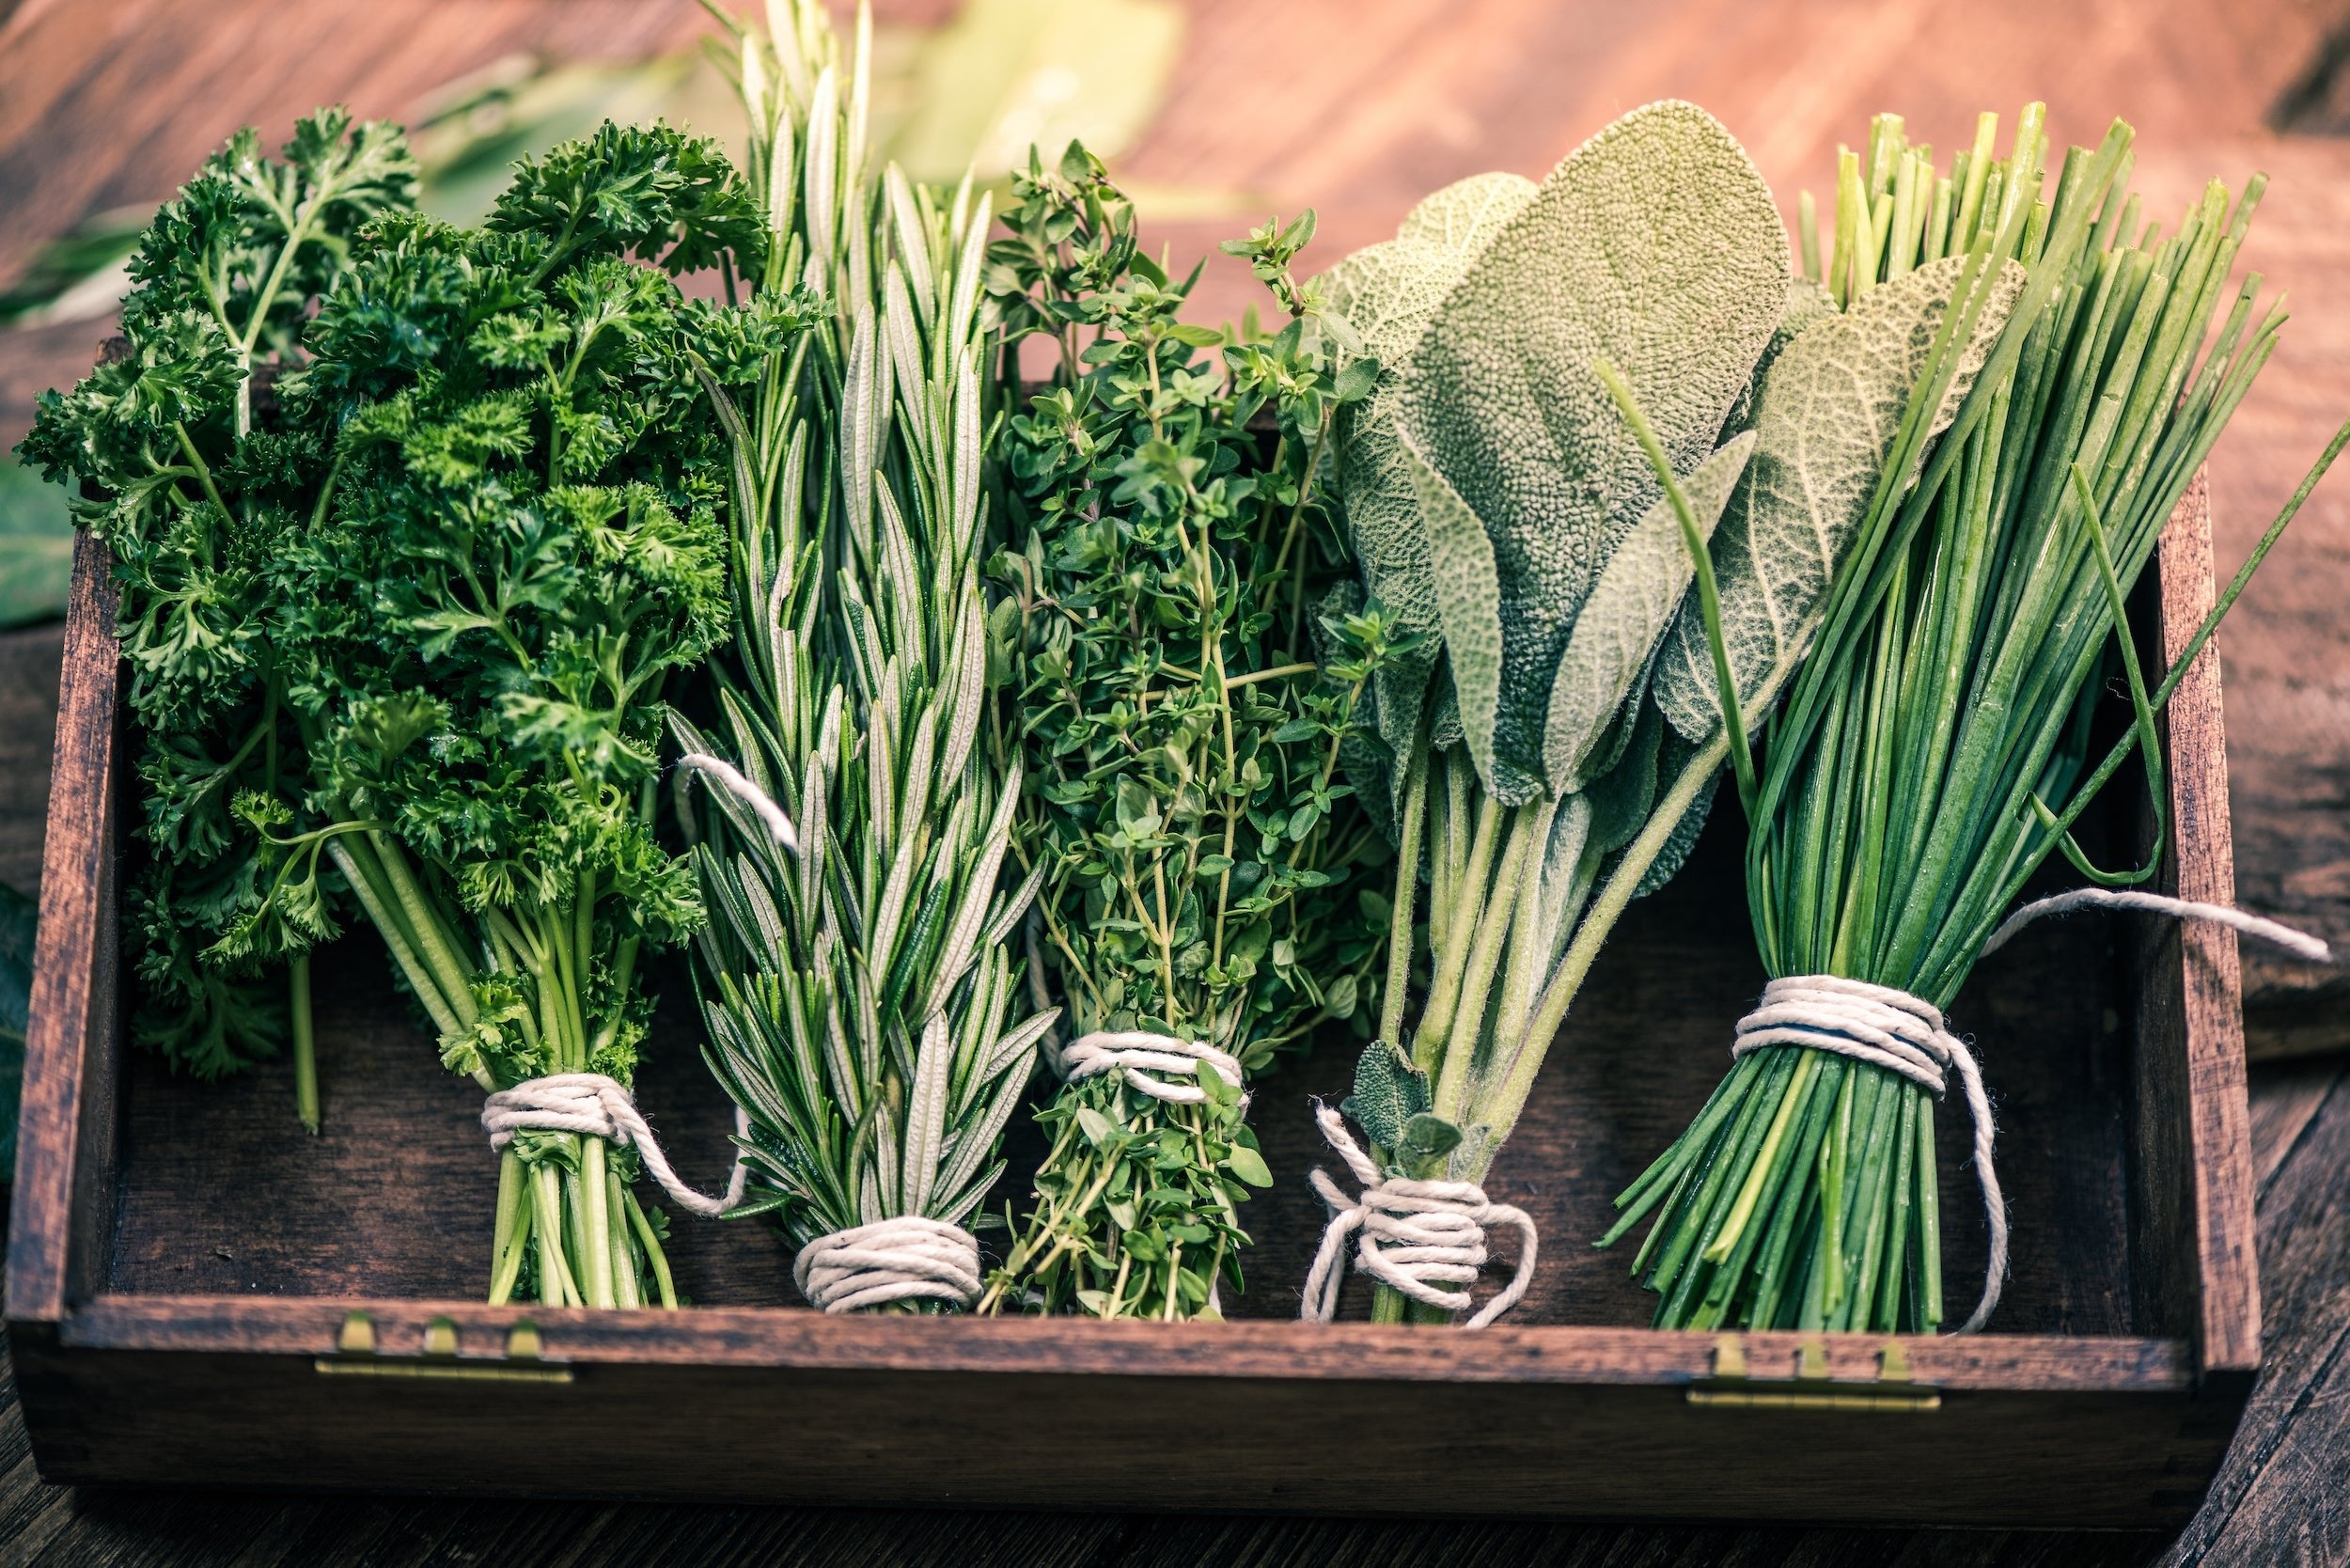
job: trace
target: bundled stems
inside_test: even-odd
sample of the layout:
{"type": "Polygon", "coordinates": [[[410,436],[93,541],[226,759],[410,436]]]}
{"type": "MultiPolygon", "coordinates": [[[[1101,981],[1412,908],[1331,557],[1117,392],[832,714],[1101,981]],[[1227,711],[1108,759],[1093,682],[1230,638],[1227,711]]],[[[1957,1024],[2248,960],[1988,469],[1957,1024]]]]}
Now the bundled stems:
{"type": "MultiPolygon", "coordinates": [[[[708,808],[685,816],[711,915],[697,966],[713,1068],[749,1120],[750,1212],[771,1211],[807,1258],[829,1236],[888,1221],[964,1230],[1001,1168],[1000,1144],[1053,1013],[1031,1015],[1016,933],[1037,884],[1009,873],[1020,761],[992,715],[992,657],[979,576],[992,487],[979,295],[992,202],[967,180],[952,193],[917,188],[893,166],[873,179],[866,147],[871,19],[862,8],[847,50],[814,0],[770,8],[777,31],[763,34],[717,12],[735,42],[722,54],[744,97],[770,248],[733,319],[746,353],[699,372],[728,443],[734,634],[731,656],[715,661],[719,719],[709,736],[681,721],[681,736],[708,808]]],[[[966,1270],[951,1269],[886,1305],[907,1310],[969,1306],[978,1280],[976,1243],[966,1270]]],[[[804,1279],[815,1306],[836,1308],[857,1294],[804,1279]]]]}
{"type": "MultiPolygon", "coordinates": [[[[1909,495],[1885,498],[1839,587],[1816,652],[1774,722],[1747,851],[1747,889],[1759,948],[1772,977],[1827,975],[1872,982],[1947,1010],[1999,918],[2046,856],[2060,851],[2083,876],[2108,886],[2142,883],[2157,869],[2166,790],[2154,715],[2294,510],[2280,518],[2175,666],[2150,690],[2138,666],[2125,605],[2168,519],[2275,343],[2282,314],[2256,310],[2257,274],[2229,298],[2228,278],[2262,182],[2233,205],[2215,182],[2167,241],[2138,224],[2138,198],[2127,195],[2126,129],[2067,158],[2051,201],[2034,196],[2046,145],[2035,105],[2004,161],[1990,158],[1994,118],[1947,176],[1887,118],[1872,130],[1870,170],[1843,167],[1831,287],[1855,297],[1939,250],[1976,243],[1990,223],[2029,276],[1998,345],[1909,495]],[[2157,823],[2154,854],[2137,867],[2100,868],[2070,829],[2132,754],[2141,760],[2157,823]],[[2107,669],[2130,699],[2129,730],[2093,771],[2086,745],[2107,669]]],[[[1778,1046],[1743,1055],[1687,1131],[1617,1200],[1621,1215],[1603,1246],[1654,1219],[1633,1266],[1659,1294],[1658,1325],[1933,1332],[1945,1321],[1934,1099],[1919,1082],[1877,1065],[1810,1048],[1778,1046]]],[[[1995,1300],[1990,1291],[1966,1325],[1980,1327],[1995,1300]]]]}

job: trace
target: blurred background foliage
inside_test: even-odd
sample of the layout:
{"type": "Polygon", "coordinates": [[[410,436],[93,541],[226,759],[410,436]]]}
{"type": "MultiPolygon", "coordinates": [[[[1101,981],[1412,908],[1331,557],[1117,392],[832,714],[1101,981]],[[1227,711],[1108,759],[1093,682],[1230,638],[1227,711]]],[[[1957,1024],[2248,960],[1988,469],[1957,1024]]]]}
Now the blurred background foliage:
{"type": "MultiPolygon", "coordinates": [[[[1112,162],[1138,142],[1163,101],[1183,44],[1185,15],[1175,0],[969,0],[940,25],[877,25],[873,46],[875,140],[881,158],[899,162],[915,180],[950,183],[971,167],[983,181],[1003,182],[1032,144],[1055,150],[1075,137],[1112,162]]],[[[666,119],[735,145],[742,133],[735,93],[700,49],[688,48],[625,62],[569,61],[542,54],[512,53],[424,94],[406,119],[423,174],[419,200],[428,212],[455,223],[475,223],[488,211],[513,163],[583,133],[606,118],[624,123],[666,119]]],[[[126,288],[126,262],[155,207],[150,203],[107,210],[39,249],[17,283],[0,294],[0,353],[8,332],[112,318],[126,288]]],[[[62,614],[70,572],[71,526],[63,493],[0,453],[0,629],[35,623],[62,614]]],[[[1147,188],[1137,194],[1156,217],[1223,217],[1253,205],[1245,193],[1147,188]]]]}

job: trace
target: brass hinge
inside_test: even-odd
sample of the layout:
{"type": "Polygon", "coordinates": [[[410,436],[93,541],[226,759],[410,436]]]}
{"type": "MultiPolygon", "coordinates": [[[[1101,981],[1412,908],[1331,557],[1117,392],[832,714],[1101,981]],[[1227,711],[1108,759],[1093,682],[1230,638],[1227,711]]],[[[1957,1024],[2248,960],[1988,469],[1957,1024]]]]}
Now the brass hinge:
{"type": "Polygon", "coordinates": [[[1825,1339],[1814,1335],[1800,1341],[1793,1377],[1757,1377],[1751,1373],[1746,1347],[1739,1335],[1727,1334],[1716,1337],[1712,1375],[1690,1384],[1686,1397],[1690,1405],[1744,1409],[1922,1412],[1940,1408],[1939,1388],[1913,1378],[1904,1348],[1899,1341],[1888,1341],[1880,1347],[1878,1374],[1872,1380],[1836,1380],[1829,1375],[1825,1339]]]}
{"type": "Polygon", "coordinates": [[[461,1357],[457,1326],[448,1317],[434,1317],[427,1325],[420,1356],[380,1354],[373,1319],[364,1310],[347,1313],[338,1334],[337,1354],[313,1358],[318,1373],[430,1380],[547,1384],[570,1384],[574,1372],[569,1365],[543,1363],[541,1340],[536,1325],[525,1320],[509,1330],[501,1356],[461,1357]]]}

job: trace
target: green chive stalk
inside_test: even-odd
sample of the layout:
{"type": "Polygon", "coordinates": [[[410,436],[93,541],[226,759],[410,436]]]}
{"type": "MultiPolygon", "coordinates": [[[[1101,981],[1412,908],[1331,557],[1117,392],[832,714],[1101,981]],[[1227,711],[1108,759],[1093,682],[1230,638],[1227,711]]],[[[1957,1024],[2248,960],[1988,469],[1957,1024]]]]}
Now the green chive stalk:
{"type": "MultiPolygon", "coordinates": [[[[2292,514],[2280,516],[2175,666],[2150,688],[2137,660],[2125,603],[2175,506],[2277,342],[2282,312],[2258,306],[2261,278],[2228,282],[2264,182],[2255,176],[2238,200],[2215,181],[2165,239],[2128,191],[2128,129],[2119,123],[2099,150],[2072,149],[2044,200],[2043,117],[2036,104],[2022,116],[2008,157],[1993,159],[1996,116],[1943,173],[1890,116],[1874,122],[1865,156],[1841,154],[1828,290],[1847,301],[1933,258],[1982,246],[2027,268],[2027,282],[1992,356],[1912,491],[1883,494],[1834,590],[1823,634],[1771,728],[1748,811],[1747,893],[1759,950],[1772,977],[1828,974],[1897,988],[1947,1010],[2025,881],[2054,852],[2101,886],[2144,883],[2158,866],[2165,785],[2153,717],[2292,514]],[[2133,754],[2142,765],[2157,823],[2155,854],[2139,867],[2094,866],[2069,831],[2081,811],[2133,754]],[[2118,672],[2134,704],[2132,729],[2092,768],[2089,723],[2107,670],[2118,672]]],[[[1653,1218],[1632,1266],[1659,1295],[1658,1326],[1934,1332],[1945,1320],[1933,1100],[1919,1085],[1885,1068],[1806,1047],[1762,1049],[1741,1057],[1687,1131],[1622,1194],[1603,1247],[1653,1218]]],[[[1965,1326],[1982,1326],[1989,1294],[1965,1326]]]]}
{"type": "Polygon", "coordinates": [[[1003,1167],[997,1152],[1054,1013],[1028,1014],[1017,931],[1037,882],[1000,886],[1019,795],[1019,762],[984,718],[991,705],[986,625],[978,575],[987,525],[980,284],[991,201],[967,180],[950,195],[868,170],[870,16],[859,9],[854,51],[843,50],[815,0],[792,0],[767,35],[714,11],[735,40],[728,57],[751,126],[749,167],[774,235],[763,276],[738,279],[745,334],[775,333],[740,400],[713,374],[704,383],[730,440],[735,648],[713,663],[721,722],[711,739],[681,724],[688,751],[721,751],[793,824],[788,848],[740,793],[713,789],[696,856],[712,917],[697,949],[711,1066],[749,1120],[750,1210],[772,1209],[796,1245],[891,1216],[964,1225],[1003,1167]]]}

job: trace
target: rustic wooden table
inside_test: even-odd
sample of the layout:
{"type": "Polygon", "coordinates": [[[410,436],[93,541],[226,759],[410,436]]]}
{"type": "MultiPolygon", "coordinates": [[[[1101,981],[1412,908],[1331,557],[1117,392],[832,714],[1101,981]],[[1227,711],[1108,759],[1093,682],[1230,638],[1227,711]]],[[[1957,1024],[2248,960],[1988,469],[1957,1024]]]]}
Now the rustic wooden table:
{"type": "MultiPolygon", "coordinates": [[[[1245,191],[1250,212],[1319,205],[1327,255],[1382,237],[1418,194],[1475,168],[1542,170],[1617,111],[1662,95],[1703,102],[1745,139],[1776,189],[1823,183],[1836,142],[1862,135],[1870,110],[1902,108],[1918,136],[1956,143],[1980,109],[2045,98],[2059,137],[2088,140],[2117,112],[2136,123],[2152,212],[2182,203],[2204,177],[2275,176],[2247,261],[2290,288],[2303,314],[2213,463],[2223,570],[2238,557],[2350,403],[2350,41],[2336,0],[1986,0],[1963,8],[1909,0],[1189,0],[1183,58],[1148,135],[1120,166],[1132,180],[1190,200],[1245,191]]],[[[2267,1364],[2243,1429],[2203,1511],[2178,1538],[1154,1517],[1144,1496],[1080,1499],[1104,1513],[1063,1516],[73,1493],[38,1481],[9,1384],[0,1384],[0,1568],[17,1564],[635,1564],[639,1563],[1298,1564],[2046,1564],[2350,1562],[2350,1113],[2348,980],[2246,950],[2267,1364]]],[[[240,122],[274,133],[318,101],[396,117],[450,78],[518,51],[621,59],[676,46],[709,25],[689,0],[0,0],[0,286],[12,282],[39,243],[105,209],[155,199],[240,122]]],[[[2350,477],[2323,487],[2223,637],[2241,901],[2350,942],[2350,477]]],[[[55,631],[0,634],[0,882],[35,885],[58,658],[55,631]]],[[[9,335],[0,354],[0,444],[21,435],[38,390],[76,377],[100,332],[85,322],[9,335]]],[[[1236,216],[1166,229],[1180,252],[1246,226],[1236,216]]],[[[936,22],[954,0],[881,1],[884,21],[936,22]]],[[[1208,308],[1237,311],[1246,279],[1212,273],[1208,308]]]]}

